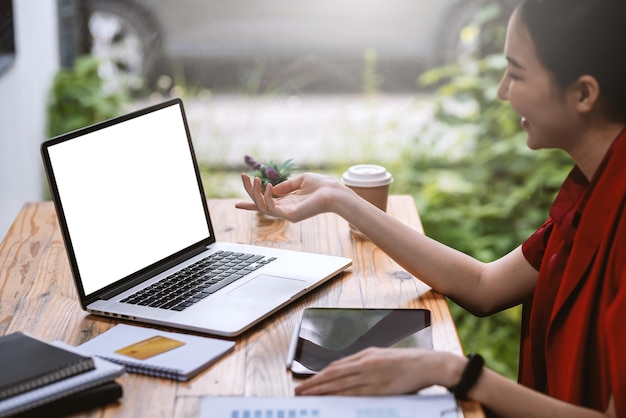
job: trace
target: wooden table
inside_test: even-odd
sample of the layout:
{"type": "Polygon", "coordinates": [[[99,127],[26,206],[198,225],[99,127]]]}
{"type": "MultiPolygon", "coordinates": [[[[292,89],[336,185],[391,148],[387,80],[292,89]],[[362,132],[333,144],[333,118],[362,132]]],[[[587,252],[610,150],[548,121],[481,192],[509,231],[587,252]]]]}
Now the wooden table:
{"type": "MultiPolygon", "coordinates": [[[[201,397],[207,395],[269,396],[292,396],[297,382],[284,365],[293,329],[306,306],[388,308],[425,308],[432,311],[434,349],[449,351],[462,355],[461,345],[445,299],[404,270],[368,240],[351,235],[346,221],[335,215],[327,214],[294,224],[234,208],[235,199],[210,199],[209,203],[217,239],[344,256],[354,259],[352,267],[312,293],[296,301],[237,339],[234,351],[187,383],[127,373],[117,380],[125,388],[122,401],[90,414],[107,417],[198,417],[201,397]]],[[[115,325],[117,321],[91,315],[82,310],[78,303],[54,208],[52,202],[34,202],[25,204],[0,246],[0,336],[21,330],[45,341],[61,340],[72,345],[79,345],[115,325]]],[[[389,198],[388,212],[416,230],[423,231],[412,197],[395,195],[389,198]]],[[[463,403],[465,417],[484,417],[479,404],[463,403]]]]}

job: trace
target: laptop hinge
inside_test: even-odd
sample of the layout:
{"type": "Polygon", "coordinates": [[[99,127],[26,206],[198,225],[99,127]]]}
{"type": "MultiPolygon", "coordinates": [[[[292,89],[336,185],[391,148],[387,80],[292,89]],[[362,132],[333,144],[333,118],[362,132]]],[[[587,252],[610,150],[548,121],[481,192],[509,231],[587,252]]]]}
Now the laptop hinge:
{"type": "Polygon", "coordinates": [[[153,269],[141,274],[135,278],[130,280],[126,283],[116,286],[112,289],[101,294],[98,298],[102,300],[108,300],[129,289],[145,281],[150,278],[155,276],[205,251],[208,247],[202,246],[195,249],[185,252],[185,254],[174,258],[168,262],[161,265],[157,268],[153,269]]]}

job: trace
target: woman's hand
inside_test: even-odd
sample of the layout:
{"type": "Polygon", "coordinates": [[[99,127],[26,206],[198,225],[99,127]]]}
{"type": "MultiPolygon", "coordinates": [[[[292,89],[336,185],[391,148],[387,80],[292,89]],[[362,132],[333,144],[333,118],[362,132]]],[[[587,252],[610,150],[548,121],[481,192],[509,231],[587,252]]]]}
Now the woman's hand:
{"type": "Polygon", "coordinates": [[[275,186],[268,184],[264,192],[260,178],[252,178],[244,173],[242,177],[243,185],[253,202],[240,202],[236,204],[237,209],[256,210],[262,213],[285,219],[292,222],[297,222],[311,217],[321,213],[332,211],[333,200],[340,192],[343,186],[336,181],[329,177],[316,174],[308,173],[281,183],[275,186]]]}
{"type": "Polygon", "coordinates": [[[332,363],[319,373],[308,379],[294,390],[297,395],[385,395],[414,393],[421,389],[436,384],[448,384],[445,376],[453,376],[457,369],[462,370],[465,359],[452,354],[429,350],[409,348],[376,348],[372,347],[332,363]]]}

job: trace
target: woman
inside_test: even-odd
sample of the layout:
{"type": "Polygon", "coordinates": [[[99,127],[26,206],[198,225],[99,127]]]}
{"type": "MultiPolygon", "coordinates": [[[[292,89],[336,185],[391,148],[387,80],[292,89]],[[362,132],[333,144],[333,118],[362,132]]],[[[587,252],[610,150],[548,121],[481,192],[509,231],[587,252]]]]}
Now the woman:
{"type": "Polygon", "coordinates": [[[479,356],[464,358],[449,353],[412,349],[369,349],[335,362],[296,389],[298,395],[352,395],[409,393],[434,384],[450,388],[457,396],[476,400],[497,415],[527,417],[579,417],[626,416],[626,333],[619,322],[626,319],[626,168],[626,153],[626,64],[622,52],[626,31],[622,22],[626,12],[625,0],[524,0],[510,16],[504,52],[509,64],[497,92],[520,116],[530,149],[559,148],[568,153],[576,164],[563,185],[551,209],[549,219],[526,242],[498,260],[485,264],[412,231],[332,179],[309,173],[262,191],[260,180],[243,175],[244,186],[254,202],[241,202],[237,207],[274,215],[294,222],[325,212],[334,212],[350,222],[411,273],[477,315],[487,315],[523,302],[524,308],[521,343],[519,385],[482,366],[479,356]]]}

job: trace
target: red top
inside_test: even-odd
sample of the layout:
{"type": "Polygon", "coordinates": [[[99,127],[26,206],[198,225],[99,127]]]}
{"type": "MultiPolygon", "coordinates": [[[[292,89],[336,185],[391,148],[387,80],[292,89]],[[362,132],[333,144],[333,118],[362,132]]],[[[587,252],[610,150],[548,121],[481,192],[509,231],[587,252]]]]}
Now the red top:
{"type": "Polygon", "coordinates": [[[565,181],[550,211],[550,217],[522,246],[523,253],[530,264],[540,272],[533,297],[524,302],[519,379],[520,383],[566,402],[605,411],[613,394],[618,416],[626,416],[626,215],[626,165],[623,161],[626,156],[626,130],[619,135],[610,148],[590,183],[576,166],[565,181]]]}

